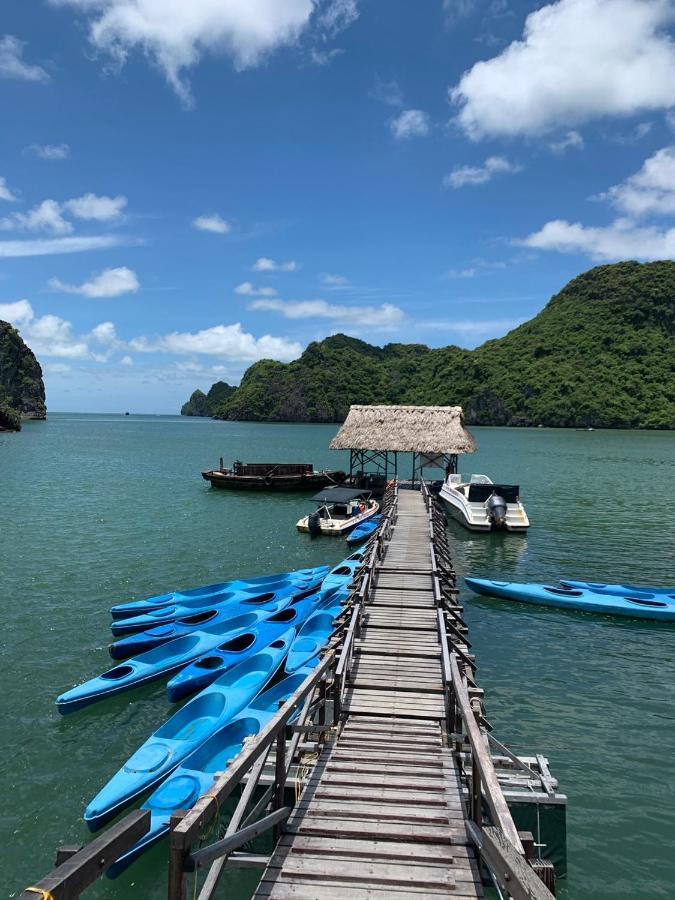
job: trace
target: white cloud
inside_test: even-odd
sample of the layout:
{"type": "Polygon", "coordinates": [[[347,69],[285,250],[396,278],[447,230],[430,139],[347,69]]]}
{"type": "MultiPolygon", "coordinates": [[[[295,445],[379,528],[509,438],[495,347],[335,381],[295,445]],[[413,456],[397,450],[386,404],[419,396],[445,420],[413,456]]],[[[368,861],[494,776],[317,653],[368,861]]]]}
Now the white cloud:
{"type": "Polygon", "coordinates": [[[327,273],[323,273],[320,277],[320,281],[323,285],[333,289],[343,289],[350,286],[349,280],[345,276],[327,273]]]}
{"type": "Polygon", "coordinates": [[[230,325],[219,325],[193,333],[184,333],[174,332],[151,340],[144,337],[134,339],[129,342],[130,349],[139,352],[166,352],[176,354],[200,354],[211,355],[234,361],[252,362],[265,358],[289,361],[298,357],[302,351],[301,345],[286,338],[266,335],[256,339],[252,334],[243,331],[240,322],[230,325]]]}
{"type": "Polygon", "coordinates": [[[191,103],[190,86],[184,72],[198,63],[203,55],[221,53],[231,58],[236,69],[241,70],[258,65],[267,55],[279,47],[295,43],[308,24],[315,7],[313,0],[193,0],[186,2],[175,0],[50,0],[55,5],[70,5],[90,16],[89,38],[94,47],[110,54],[118,65],[123,66],[132,50],[140,50],[152,58],[163,71],[168,82],[185,104],[191,103]]]}
{"type": "Polygon", "coordinates": [[[348,27],[359,18],[359,13],[356,0],[332,0],[318,16],[318,25],[327,31],[330,36],[334,36],[348,27]]]}
{"type": "Polygon", "coordinates": [[[89,359],[91,355],[86,341],[73,335],[71,323],[57,316],[49,314],[40,317],[36,316],[30,303],[25,299],[7,304],[0,304],[0,318],[10,322],[19,329],[23,338],[38,357],[56,357],[74,359],[89,359]]]}
{"type": "Polygon", "coordinates": [[[79,286],[62,282],[57,278],[50,279],[48,283],[53,290],[94,298],[108,298],[120,296],[124,294],[137,292],[140,286],[138,279],[134,271],[126,267],[108,268],[79,286]]]}
{"type": "Polygon", "coordinates": [[[535,249],[584,254],[598,261],[607,261],[625,259],[659,260],[675,258],[675,228],[664,230],[653,227],[640,227],[625,219],[617,219],[611,225],[602,227],[588,227],[578,223],[571,223],[564,220],[556,220],[547,222],[542,229],[515,243],[535,249]]]}
{"type": "Polygon", "coordinates": [[[41,159],[51,161],[61,161],[70,158],[70,147],[67,143],[55,144],[40,144],[34,143],[25,148],[25,153],[33,155],[41,159]]]}
{"type": "Polygon", "coordinates": [[[72,372],[72,368],[69,364],[59,363],[47,363],[43,368],[47,374],[67,376],[72,372]]]}
{"type": "Polygon", "coordinates": [[[10,189],[7,185],[5,177],[0,177],[0,200],[5,201],[11,202],[16,201],[17,197],[10,189]]]}
{"type": "Polygon", "coordinates": [[[470,267],[462,269],[453,269],[447,270],[444,274],[444,278],[455,279],[463,279],[475,277],[479,270],[475,267],[470,267]]]}
{"type": "Polygon", "coordinates": [[[91,337],[99,343],[108,346],[118,345],[119,341],[114,323],[107,321],[96,326],[91,333],[91,337]]]}
{"type": "Polygon", "coordinates": [[[652,214],[670,215],[675,213],[675,146],[669,146],[658,151],[645,161],[641,169],[621,184],[613,186],[604,194],[599,198],[607,200],[624,213],[636,217],[652,214]]]}
{"type": "Polygon", "coordinates": [[[63,217],[60,204],[51,199],[47,199],[26,213],[17,212],[0,220],[0,230],[16,230],[45,231],[57,235],[67,234],[73,232],[73,224],[63,217]]]}
{"type": "Polygon", "coordinates": [[[665,109],[675,105],[675,46],[665,30],[673,18],[671,0],[560,0],[532,12],[526,19],[522,40],[514,42],[495,58],[476,63],[450,92],[451,100],[459,106],[458,123],[471,138],[542,133],[562,125],[575,125],[603,116],[625,116],[652,109],[665,109]]]}
{"type": "Polygon", "coordinates": [[[443,186],[455,189],[468,185],[480,185],[488,182],[497,174],[509,174],[516,173],[522,170],[521,166],[512,163],[506,158],[502,156],[493,156],[486,159],[482,166],[459,166],[443,178],[443,186]]]}
{"type": "Polygon", "coordinates": [[[0,241],[0,258],[14,258],[63,254],[110,248],[125,243],[122,238],[112,235],[104,235],[92,237],[65,237],[48,239],[0,241]]]}
{"type": "Polygon", "coordinates": [[[376,76],[375,82],[368,95],[373,99],[392,107],[402,107],[404,102],[403,93],[397,81],[395,80],[385,81],[376,76]]]}
{"type": "Polygon", "coordinates": [[[120,364],[124,366],[132,366],[134,365],[134,361],[132,357],[128,355],[124,355],[120,360],[120,364]]]}
{"type": "Polygon", "coordinates": [[[202,215],[194,219],[192,224],[196,229],[218,234],[226,234],[230,232],[231,228],[230,224],[226,221],[218,214],[212,214],[208,215],[202,215]]]}
{"type": "Polygon", "coordinates": [[[124,196],[111,197],[105,196],[98,196],[92,193],[87,193],[80,197],[66,201],[63,205],[71,214],[77,218],[88,221],[110,222],[121,218],[128,201],[124,196]]]}
{"type": "Polygon", "coordinates": [[[561,154],[570,149],[580,150],[584,148],[584,141],[582,136],[577,130],[571,130],[559,139],[549,143],[549,147],[554,153],[561,154]]]}
{"type": "Polygon", "coordinates": [[[251,266],[252,271],[261,272],[293,272],[300,268],[299,264],[293,260],[283,262],[279,262],[266,257],[261,257],[251,266]]]}
{"type": "Polygon", "coordinates": [[[38,65],[30,65],[22,59],[25,43],[10,35],[5,35],[0,38],[0,77],[35,82],[46,82],[50,79],[47,71],[38,65]]]}
{"type": "Polygon", "coordinates": [[[383,329],[393,328],[403,323],[404,314],[401,309],[393,305],[385,303],[378,307],[368,306],[351,306],[330,304],[323,300],[299,301],[265,300],[257,300],[250,304],[249,309],[263,311],[272,311],[277,312],[290,319],[323,318],[348,323],[353,323],[357,322],[360,326],[383,329]]]}
{"type": "Polygon", "coordinates": [[[430,132],[431,128],[430,116],[424,111],[417,109],[403,110],[396,118],[390,121],[390,128],[393,135],[397,140],[405,140],[410,138],[427,136],[430,132]]]}
{"type": "Polygon", "coordinates": [[[254,297],[273,297],[277,295],[277,291],[272,287],[267,287],[255,288],[251,282],[246,281],[234,287],[234,292],[239,295],[254,297]]]}

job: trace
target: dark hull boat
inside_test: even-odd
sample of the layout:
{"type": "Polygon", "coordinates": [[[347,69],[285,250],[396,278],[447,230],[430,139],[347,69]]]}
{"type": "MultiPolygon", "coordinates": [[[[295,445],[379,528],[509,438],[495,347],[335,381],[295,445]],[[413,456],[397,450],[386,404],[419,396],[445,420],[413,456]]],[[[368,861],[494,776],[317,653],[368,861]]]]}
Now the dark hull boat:
{"type": "Polygon", "coordinates": [[[343,483],[347,476],[342,470],[325,471],[314,471],[312,464],[278,463],[260,463],[246,464],[236,461],[230,469],[223,468],[222,461],[219,470],[202,471],[202,477],[217,488],[235,490],[264,491],[308,491],[331,485],[343,483]]]}

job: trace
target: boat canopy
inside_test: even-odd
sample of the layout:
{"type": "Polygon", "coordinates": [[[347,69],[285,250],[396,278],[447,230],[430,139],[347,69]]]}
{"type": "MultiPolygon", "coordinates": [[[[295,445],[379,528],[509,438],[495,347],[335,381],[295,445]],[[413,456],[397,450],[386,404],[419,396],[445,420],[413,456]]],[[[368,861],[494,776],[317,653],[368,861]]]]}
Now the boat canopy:
{"type": "Polygon", "coordinates": [[[345,504],[355,499],[369,495],[370,491],[337,487],[329,487],[321,490],[311,498],[313,502],[322,504],[331,503],[345,504]]]}

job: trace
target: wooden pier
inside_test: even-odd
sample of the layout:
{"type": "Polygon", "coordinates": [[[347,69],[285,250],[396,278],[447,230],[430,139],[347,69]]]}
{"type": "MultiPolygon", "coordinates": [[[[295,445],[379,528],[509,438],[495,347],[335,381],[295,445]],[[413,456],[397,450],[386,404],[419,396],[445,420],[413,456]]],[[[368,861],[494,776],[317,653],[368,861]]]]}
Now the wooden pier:
{"type": "MultiPolygon", "coordinates": [[[[260,868],[263,873],[254,897],[284,900],[320,900],[338,897],[348,900],[409,900],[480,897],[489,883],[516,900],[551,900],[552,866],[533,859],[533,836],[517,832],[489,750],[490,729],[483,712],[482,693],[475,680],[475,664],[460,607],[442,514],[422,481],[421,490],[392,488],[385,496],[382,522],[371,543],[357,582],[320,664],[259,735],[252,739],[192,809],[176,813],[172,818],[169,851],[168,900],[184,900],[188,894],[206,900],[214,897],[223,872],[230,867],[260,868]],[[206,844],[205,836],[231,796],[239,798],[221,836],[206,844]],[[273,850],[267,856],[242,850],[254,837],[271,833],[273,850]],[[289,802],[289,788],[295,788],[296,803],[289,802]]],[[[115,856],[105,852],[105,833],[97,855],[71,847],[67,860],[35,889],[47,884],[54,900],[75,898],[115,856]]],[[[133,812],[113,828],[116,853],[127,848],[148,824],[133,812]]],[[[536,772],[496,741],[531,787],[539,778],[550,796],[555,784],[548,771],[536,772]]]]}

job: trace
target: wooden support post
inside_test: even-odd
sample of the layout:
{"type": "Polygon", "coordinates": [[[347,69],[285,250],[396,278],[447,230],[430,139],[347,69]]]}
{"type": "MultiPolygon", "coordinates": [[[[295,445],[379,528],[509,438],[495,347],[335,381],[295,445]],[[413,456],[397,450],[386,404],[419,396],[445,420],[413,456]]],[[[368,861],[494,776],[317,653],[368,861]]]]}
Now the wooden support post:
{"type": "MultiPolygon", "coordinates": [[[[282,728],[277,735],[276,746],[275,773],[275,784],[273,800],[273,811],[283,808],[286,778],[286,737],[285,728],[282,728]]],[[[283,831],[283,823],[280,822],[274,826],[274,843],[277,843],[283,831]]]]}
{"type": "Polygon", "coordinates": [[[169,866],[167,896],[168,900],[185,900],[186,894],[185,859],[187,855],[182,843],[181,836],[176,834],[175,830],[186,814],[186,810],[180,810],[171,815],[169,840],[170,844],[169,855],[169,866]]]}

